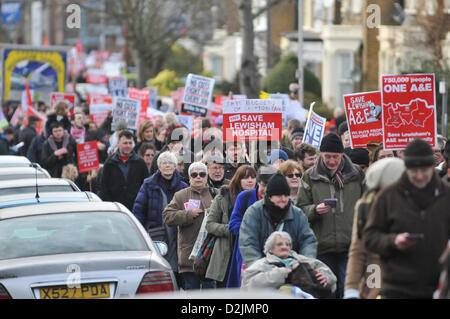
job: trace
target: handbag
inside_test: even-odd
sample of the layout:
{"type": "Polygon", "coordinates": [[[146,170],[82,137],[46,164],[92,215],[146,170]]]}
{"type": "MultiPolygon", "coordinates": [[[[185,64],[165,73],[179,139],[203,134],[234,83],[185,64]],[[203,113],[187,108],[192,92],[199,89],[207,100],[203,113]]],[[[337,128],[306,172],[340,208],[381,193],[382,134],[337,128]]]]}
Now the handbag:
{"type": "Polygon", "coordinates": [[[216,239],[217,238],[215,235],[211,234],[207,234],[206,238],[203,241],[200,249],[195,259],[193,267],[195,273],[201,277],[204,278],[206,274],[207,268],[209,264],[212,253],[216,239]]]}
{"type": "Polygon", "coordinates": [[[299,263],[298,267],[294,268],[292,272],[287,277],[286,283],[291,284],[300,288],[304,291],[310,294],[316,298],[325,298],[329,297],[331,293],[331,288],[323,287],[317,279],[314,271],[311,266],[307,263],[299,263]]]}

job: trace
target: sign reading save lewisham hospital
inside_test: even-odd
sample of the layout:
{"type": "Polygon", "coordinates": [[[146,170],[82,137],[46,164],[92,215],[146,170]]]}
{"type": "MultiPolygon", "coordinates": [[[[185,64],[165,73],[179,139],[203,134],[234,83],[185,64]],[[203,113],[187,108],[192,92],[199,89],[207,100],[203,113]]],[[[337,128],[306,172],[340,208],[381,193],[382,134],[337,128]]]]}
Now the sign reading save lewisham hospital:
{"type": "Polygon", "coordinates": [[[225,142],[236,141],[277,141],[281,140],[282,134],[282,100],[261,99],[247,100],[230,100],[224,101],[223,108],[223,129],[225,142]]]}
{"type": "Polygon", "coordinates": [[[384,147],[387,150],[402,150],[413,140],[419,138],[425,140],[433,147],[437,146],[436,102],[435,97],[435,74],[412,74],[410,75],[383,75],[381,78],[382,88],[384,147]]]}

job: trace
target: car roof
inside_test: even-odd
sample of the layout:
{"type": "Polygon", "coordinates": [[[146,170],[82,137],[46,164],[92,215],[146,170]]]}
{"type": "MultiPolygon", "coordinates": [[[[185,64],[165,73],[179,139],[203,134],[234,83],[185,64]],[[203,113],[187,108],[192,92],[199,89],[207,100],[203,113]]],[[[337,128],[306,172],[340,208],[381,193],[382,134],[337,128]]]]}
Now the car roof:
{"type": "Polygon", "coordinates": [[[34,177],[29,179],[9,180],[0,181],[0,189],[7,188],[17,188],[31,186],[35,186],[37,182],[38,186],[60,185],[69,185],[74,186],[73,182],[70,181],[66,179],[54,178],[38,178],[37,181],[34,177]]]}
{"type": "Polygon", "coordinates": [[[39,194],[39,200],[36,198],[34,193],[23,193],[12,195],[8,195],[0,196],[0,208],[17,207],[21,207],[34,204],[41,205],[44,203],[54,203],[77,202],[101,202],[101,199],[96,195],[92,193],[88,192],[50,192],[46,193],[39,194]]]}
{"type": "Polygon", "coordinates": [[[9,163],[16,164],[31,164],[31,161],[27,158],[23,156],[6,155],[2,155],[1,157],[0,155],[0,167],[2,167],[2,164],[11,164],[9,163]]]}
{"type": "Polygon", "coordinates": [[[45,204],[6,208],[0,210],[0,220],[19,217],[43,215],[50,214],[69,213],[102,212],[117,212],[130,213],[121,203],[105,202],[68,202],[66,203],[55,203],[45,204]]]}
{"type": "Polygon", "coordinates": [[[30,175],[30,178],[34,177],[36,173],[36,169],[38,172],[38,177],[44,175],[48,177],[46,178],[52,178],[46,170],[41,168],[37,169],[32,167],[7,167],[9,168],[2,167],[4,168],[0,168],[0,175],[4,176],[13,175],[30,175]]]}

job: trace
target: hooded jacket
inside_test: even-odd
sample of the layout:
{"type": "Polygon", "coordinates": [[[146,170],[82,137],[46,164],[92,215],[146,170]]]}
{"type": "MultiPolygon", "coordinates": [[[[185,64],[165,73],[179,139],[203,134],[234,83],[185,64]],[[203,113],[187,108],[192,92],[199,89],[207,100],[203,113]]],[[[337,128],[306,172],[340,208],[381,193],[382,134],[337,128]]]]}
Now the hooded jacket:
{"type": "Polygon", "coordinates": [[[370,211],[363,237],[366,247],[369,251],[379,254],[381,259],[382,275],[382,290],[380,294],[400,296],[407,298],[431,298],[437,287],[440,273],[439,258],[445,249],[448,240],[450,236],[450,188],[434,173],[429,185],[432,189],[433,194],[427,207],[421,209],[411,195],[414,186],[410,183],[405,172],[398,182],[384,189],[377,197],[370,211]],[[405,250],[398,250],[395,245],[395,239],[397,235],[405,232],[424,234],[424,238],[415,245],[405,250]]]}
{"type": "Polygon", "coordinates": [[[318,249],[317,254],[322,255],[328,253],[342,253],[348,251],[351,241],[352,229],[355,203],[362,197],[364,189],[364,174],[360,167],[352,163],[348,156],[344,155],[342,159],[344,161],[343,174],[343,188],[337,191],[327,174],[322,173],[324,165],[321,157],[313,167],[307,170],[304,174],[300,183],[296,204],[296,206],[302,209],[308,218],[311,227],[317,237],[318,243],[318,249]],[[337,198],[337,208],[332,208],[329,213],[320,215],[316,213],[315,208],[329,198],[337,198]]]}
{"type": "MultiPolygon", "coordinates": [[[[239,247],[242,258],[247,267],[257,260],[264,256],[263,251],[265,242],[272,232],[277,230],[271,221],[271,219],[263,200],[260,200],[248,208],[244,215],[240,229],[239,240],[239,247]]],[[[279,225],[283,226],[281,230],[289,233],[292,239],[292,250],[308,257],[316,257],[317,247],[317,241],[313,232],[310,228],[306,217],[302,210],[296,207],[291,203],[289,209],[286,214],[281,220],[279,225]]]]}
{"type": "Polygon", "coordinates": [[[121,159],[118,150],[105,162],[104,166],[101,183],[102,184],[100,197],[105,201],[116,201],[121,203],[127,207],[131,211],[132,211],[135,200],[143,182],[149,175],[147,167],[143,159],[137,156],[136,152],[132,152],[127,161],[124,164],[121,159]]]}

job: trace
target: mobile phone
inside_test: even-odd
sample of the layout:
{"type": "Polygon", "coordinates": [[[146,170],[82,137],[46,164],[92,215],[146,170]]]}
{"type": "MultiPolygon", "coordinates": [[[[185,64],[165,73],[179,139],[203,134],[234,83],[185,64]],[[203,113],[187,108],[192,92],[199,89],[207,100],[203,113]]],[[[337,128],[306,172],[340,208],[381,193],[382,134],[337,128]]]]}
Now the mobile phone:
{"type": "Polygon", "coordinates": [[[332,208],[336,208],[337,206],[337,199],[335,198],[332,198],[328,199],[324,199],[324,203],[326,206],[330,206],[332,208]]]}
{"type": "Polygon", "coordinates": [[[420,240],[424,239],[424,234],[422,233],[408,233],[407,236],[408,239],[420,240]]]}

